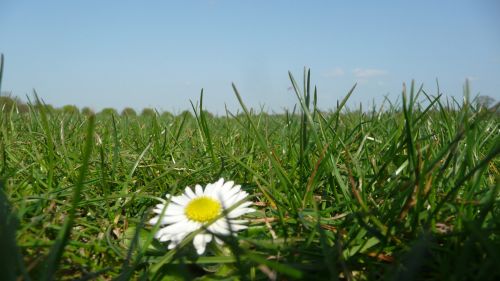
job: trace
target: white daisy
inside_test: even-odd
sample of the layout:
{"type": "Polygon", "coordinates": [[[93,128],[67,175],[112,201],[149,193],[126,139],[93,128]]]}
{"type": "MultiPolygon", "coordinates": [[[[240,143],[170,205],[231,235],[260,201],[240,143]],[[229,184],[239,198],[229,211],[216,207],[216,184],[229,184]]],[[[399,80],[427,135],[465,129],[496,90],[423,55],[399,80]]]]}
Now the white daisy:
{"type": "Polygon", "coordinates": [[[223,244],[223,241],[213,235],[228,235],[247,228],[245,224],[248,220],[238,220],[237,218],[247,213],[254,212],[254,209],[248,207],[253,203],[251,201],[245,201],[237,206],[233,206],[247,197],[248,193],[242,190],[240,185],[234,185],[233,181],[224,182],[222,178],[218,181],[207,185],[204,190],[201,185],[196,185],[194,192],[190,187],[186,187],[184,193],[178,196],[166,195],[170,202],[168,205],[162,204],[157,204],[153,211],[157,215],[148,222],[153,225],[159,224],[164,227],[160,228],[155,235],[155,238],[162,242],[170,241],[168,248],[172,249],[178,245],[186,236],[206,225],[206,230],[204,230],[195,236],[193,240],[194,247],[199,255],[205,253],[206,245],[214,239],[219,244],[223,244]],[[214,221],[212,221],[218,217],[221,217],[214,221]],[[213,223],[205,225],[209,222],[213,223]]]}

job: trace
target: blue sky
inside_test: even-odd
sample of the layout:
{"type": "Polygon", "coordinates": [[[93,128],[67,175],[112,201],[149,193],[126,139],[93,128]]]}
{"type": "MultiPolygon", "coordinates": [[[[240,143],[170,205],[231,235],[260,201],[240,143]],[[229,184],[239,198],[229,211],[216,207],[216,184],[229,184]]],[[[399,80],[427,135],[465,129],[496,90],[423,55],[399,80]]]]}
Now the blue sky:
{"type": "Polygon", "coordinates": [[[129,106],[136,108],[150,107],[177,112],[190,108],[189,100],[198,100],[201,87],[205,90],[204,102],[208,110],[222,114],[226,105],[233,112],[239,108],[230,83],[235,83],[248,106],[257,107],[263,104],[268,111],[280,111],[284,108],[291,108],[297,101],[290,89],[288,70],[300,81],[304,66],[311,68],[313,83],[318,86],[320,108],[332,108],[357,81],[358,85],[350,104],[375,102],[379,104],[386,95],[393,101],[400,96],[402,83],[414,79],[430,93],[436,94],[435,79],[439,79],[441,89],[446,95],[461,98],[463,83],[467,77],[471,80],[473,94],[489,95],[500,101],[500,1],[491,0],[419,1],[262,1],[40,1],[0,0],[0,50],[6,57],[2,89],[22,97],[31,95],[33,87],[45,101],[56,106],[67,104],[93,107],[96,111],[106,107],[122,108],[129,106]]]}

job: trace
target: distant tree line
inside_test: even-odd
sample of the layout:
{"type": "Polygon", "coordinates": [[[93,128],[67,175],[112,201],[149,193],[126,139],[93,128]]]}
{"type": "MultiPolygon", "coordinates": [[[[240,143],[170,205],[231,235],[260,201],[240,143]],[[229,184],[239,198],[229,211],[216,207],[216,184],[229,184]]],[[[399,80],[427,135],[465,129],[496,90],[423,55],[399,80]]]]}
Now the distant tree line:
{"type": "Polygon", "coordinates": [[[0,96],[0,110],[3,111],[10,111],[13,109],[17,109],[18,112],[24,113],[29,111],[29,106],[16,97],[10,97],[10,95],[6,95],[9,93],[2,93],[0,96]]]}
{"type": "MultiPolygon", "coordinates": [[[[120,113],[115,109],[110,107],[104,108],[99,112],[96,112],[89,107],[84,107],[80,110],[76,105],[65,105],[59,108],[56,108],[49,104],[44,103],[35,105],[26,103],[17,97],[13,97],[10,92],[2,92],[0,95],[0,112],[9,112],[14,111],[17,113],[27,113],[30,111],[30,107],[36,108],[43,106],[48,112],[57,112],[67,114],[81,114],[86,115],[121,116],[131,118],[139,116],[144,117],[160,116],[163,118],[174,118],[173,114],[169,112],[159,112],[152,108],[144,108],[139,115],[134,108],[128,107],[124,108],[120,113]]],[[[500,113],[500,108],[494,98],[486,95],[480,95],[475,98],[473,102],[478,110],[483,110],[488,109],[500,113]]],[[[189,118],[194,118],[193,112],[186,110],[179,114],[179,116],[185,116],[189,118]]],[[[213,114],[204,110],[205,118],[214,118],[213,114]]],[[[351,110],[350,113],[354,113],[351,110]]]]}
{"type": "MultiPolygon", "coordinates": [[[[13,111],[17,113],[27,113],[30,111],[30,107],[35,108],[42,106],[49,112],[55,112],[67,114],[71,114],[96,115],[111,116],[111,115],[131,118],[139,116],[144,117],[160,116],[166,118],[174,118],[173,114],[169,112],[159,112],[152,108],[143,108],[139,115],[134,108],[128,107],[124,108],[120,113],[115,109],[110,107],[104,108],[100,111],[96,112],[89,107],[84,107],[80,110],[76,105],[65,105],[59,108],[55,108],[54,106],[45,103],[37,104],[26,103],[17,97],[12,96],[9,92],[2,92],[0,96],[0,112],[9,112],[13,111]]],[[[186,115],[193,118],[192,112],[185,110],[178,115],[186,115]]],[[[212,116],[211,113],[206,112],[207,116],[212,116]]]]}

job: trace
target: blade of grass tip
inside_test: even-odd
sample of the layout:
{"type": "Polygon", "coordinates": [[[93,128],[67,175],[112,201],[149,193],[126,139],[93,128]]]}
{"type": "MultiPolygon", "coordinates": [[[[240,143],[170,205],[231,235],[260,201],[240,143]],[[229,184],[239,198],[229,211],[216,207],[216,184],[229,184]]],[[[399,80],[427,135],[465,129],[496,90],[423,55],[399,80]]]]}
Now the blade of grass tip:
{"type": "MultiPolygon", "coordinates": [[[[311,98],[310,89],[310,69],[304,69],[304,74],[305,76],[307,72],[307,76],[304,79],[304,84],[305,82],[304,89],[304,99],[307,112],[306,114],[309,114],[309,116],[304,116],[303,118],[303,122],[306,123],[307,119],[310,119],[311,123],[312,123],[312,117],[310,114],[310,96],[311,98]]],[[[307,130],[305,130],[306,137],[305,140],[308,140],[307,135],[307,130]]],[[[315,125],[314,124],[310,124],[313,125],[315,125]]]]}
{"type": "Polygon", "coordinates": [[[113,161],[112,165],[113,173],[113,178],[116,180],[115,174],[116,176],[116,170],[120,157],[120,143],[119,139],[118,134],[116,123],[114,115],[112,115],[113,133],[114,146],[113,149],[113,161]]]}
{"type": "Polygon", "coordinates": [[[292,187],[291,180],[287,176],[286,172],[284,169],[271,152],[264,139],[257,129],[257,128],[251,119],[250,114],[241,97],[234,83],[232,83],[233,90],[239,102],[243,109],[251,127],[255,134],[257,141],[268,157],[272,163],[274,168],[277,170],[279,176],[283,180],[287,187],[292,187]]]}
{"type": "Polygon", "coordinates": [[[317,108],[317,103],[318,99],[317,94],[317,88],[315,85],[314,89],[313,100],[313,119],[315,119],[316,113],[318,113],[319,110],[317,108]]]}
{"type": "Polygon", "coordinates": [[[178,143],[178,141],[182,132],[183,132],[184,126],[188,116],[188,112],[184,112],[183,116],[182,114],[182,119],[180,124],[177,130],[175,137],[175,142],[178,143]]]}
{"type": "Polygon", "coordinates": [[[307,121],[306,116],[304,111],[303,109],[301,115],[300,132],[300,142],[299,159],[298,163],[299,167],[301,182],[305,182],[305,152],[308,140],[307,135],[307,121]]]}
{"type": "Polygon", "coordinates": [[[43,129],[45,133],[45,137],[47,142],[47,160],[46,158],[47,164],[47,188],[49,192],[52,190],[52,186],[55,166],[55,152],[54,143],[47,115],[46,107],[42,100],[40,100],[37,93],[34,88],[33,91],[38,109],[40,114],[41,124],[43,129]]]}
{"type": "Polygon", "coordinates": [[[204,91],[202,87],[200,95],[199,113],[198,113],[194,104],[190,101],[192,107],[196,118],[201,139],[202,143],[204,147],[204,150],[208,152],[212,158],[213,162],[216,163],[217,159],[214,152],[210,133],[206,119],[206,113],[204,112],[203,105],[203,95],[204,91]],[[207,144],[205,145],[205,140],[207,144]]]}
{"type": "Polygon", "coordinates": [[[206,117],[206,113],[203,108],[203,89],[201,90],[200,99],[200,119],[203,131],[204,134],[207,142],[208,148],[212,158],[213,162],[216,163],[217,159],[214,152],[211,135],[209,130],[207,121],[206,117]]]}
{"type": "Polygon", "coordinates": [[[415,120],[414,123],[415,127],[417,125],[419,121],[423,119],[423,117],[427,115],[427,114],[433,107],[438,101],[441,97],[443,95],[438,95],[437,97],[433,98],[431,98],[423,89],[422,92],[430,103],[420,114],[415,120]]]}
{"type": "Polygon", "coordinates": [[[81,199],[81,192],[83,188],[84,180],[88,171],[88,167],[93,145],[93,135],[95,124],[95,116],[90,116],[88,120],[88,124],[82,159],[82,164],[78,178],[73,191],[73,196],[71,206],[66,219],[62,228],[59,232],[56,241],[51,248],[40,280],[54,280],[56,272],[64,251],[64,249],[69,240],[75,217],[77,206],[81,199]]]}
{"type": "Polygon", "coordinates": [[[403,101],[403,112],[406,126],[405,127],[406,140],[408,153],[409,156],[410,170],[414,170],[417,164],[416,161],[416,156],[412,133],[413,115],[412,109],[413,107],[413,101],[412,99],[414,95],[414,81],[412,81],[410,93],[410,99],[408,102],[406,91],[406,86],[407,85],[403,84],[403,91],[402,95],[403,101]]]}
{"type": "Polygon", "coordinates": [[[353,86],[339,104],[337,104],[337,107],[335,111],[330,118],[326,124],[326,127],[331,129],[333,133],[335,133],[338,127],[339,122],[340,112],[344,107],[350,97],[354,91],[357,85],[357,83],[353,85],[353,86]],[[335,128],[331,128],[331,124],[334,122],[332,121],[336,121],[336,123],[335,128]]]}
{"type": "Polygon", "coordinates": [[[111,191],[108,182],[108,177],[107,179],[108,173],[106,164],[104,148],[101,142],[99,142],[99,147],[100,167],[100,175],[101,187],[106,197],[109,196],[111,191]]]}
{"type": "Polygon", "coordinates": [[[0,55],[0,94],[1,92],[2,81],[3,75],[4,61],[4,57],[3,53],[1,54],[0,55]]]}
{"type": "Polygon", "coordinates": [[[408,160],[410,164],[410,170],[413,170],[415,175],[412,191],[408,194],[404,205],[400,211],[399,218],[401,221],[406,216],[410,208],[415,204],[416,196],[419,191],[420,179],[420,167],[418,163],[417,149],[413,140],[414,138],[412,134],[413,130],[413,123],[414,85],[414,81],[412,81],[410,93],[410,99],[408,103],[407,99],[406,90],[406,86],[407,85],[403,84],[403,91],[402,95],[403,101],[403,111],[405,122],[406,146],[408,153],[408,160]]]}
{"type": "MultiPolygon", "coordinates": [[[[289,70],[289,77],[291,81],[294,91],[300,103],[302,110],[302,116],[301,135],[302,139],[301,142],[301,146],[303,145],[302,142],[306,142],[308,138],[307,133],[308,132],[307,127],[307,121],[309,121],[309,125],[313,128],[311,131],[316,142],[319,147],[322,147],[321,142],[317,134],[316,127],[309,109],[309,104],[310,94],[309,92],[304,92],[304,98],[300,94],[300,90],[297,83],[289,70]]],[[[309,91],[309,87],[308,82],[304,82],[306,85],[308,91],[309,91]]],[[[307,79],[309,78],[304,78],[307,79]]]]}
{"type": "Polygon", "coordinates": [[[204,134],[202,132],[202,127],[199,115],[197,108],[198,108],[198,103],[196,103],[196,106],[190,99],[190,103],[193,110],[193,112],[195,116],[196,122],[198,126],[198,130],[197,130],[200,137],[200,140],[203,147],[203,149],[206,153],[207,149],[207,148],[205,144],[204,134]]]}
{"type": "MultiPolygon", "coordinates": [[[[301,132],[300,155],[299,159],[301,170],[301,181],[304,182],[306,181],[306,177],[305,173],[306,167],[305,153],[308,148],[309,139],[308,134],[308,125],[307,121],[308,117],[310,96],[309,94],[310,80],[310,72],[304,69],[304,79],[303,98],[305,102],[305,108],[302,112],[301,132]],[[305,76],[307,72],[307,77],[305,76]]],[[[312,130],[315,132],[317,130],[312,130]]]]}

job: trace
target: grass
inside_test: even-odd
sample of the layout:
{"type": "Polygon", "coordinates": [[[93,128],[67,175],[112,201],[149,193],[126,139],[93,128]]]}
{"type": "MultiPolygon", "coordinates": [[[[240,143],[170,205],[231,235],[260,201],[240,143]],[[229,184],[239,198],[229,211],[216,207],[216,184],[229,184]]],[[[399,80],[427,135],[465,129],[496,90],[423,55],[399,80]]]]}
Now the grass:
{"type": "Polygon", "coordinates": [[[403,89],[401,103],[386,101],[385,106],[364,111],[350,110],[344,106],[355,86],[333,111],[323,112],[316,107],[320,96],[310,84],[310,73],[306,71],[301,85],[290,75],[297,99],[298,109],[274,116],[247,108],[244,102],[245,95],[232,86],[243,111],[239,114],[226,112],[225,116],[213,117],[203,109],[203,92],[198,103],[192,103],[193,114],[171,115],[118,116],[110,112],[96,115],[57,111],[46,107],[36,96],[27,113],[17,112],[15,106],[0,113],[0,270],[7,280],[183,280],[294,280],[498,280],[500,253],[499,163],[500,143],[498,111],[475,106],[469,99],[468,84],[464,89],[464,101],[443,99],[441,93],[431,94],[413,84],[403,89]],[[212,182],[221,177],[234,180],[250,193],[258,211],[250,216],[250,228],[235,238],[225,238],[227,247],[213,250],[203,257],[195,256],[189,236],[181,248],[169,251],[152,237],[152,227],[143,223],[152,216],[150,209],[168,193],[179,193],[184,187],[212,182]]]}

